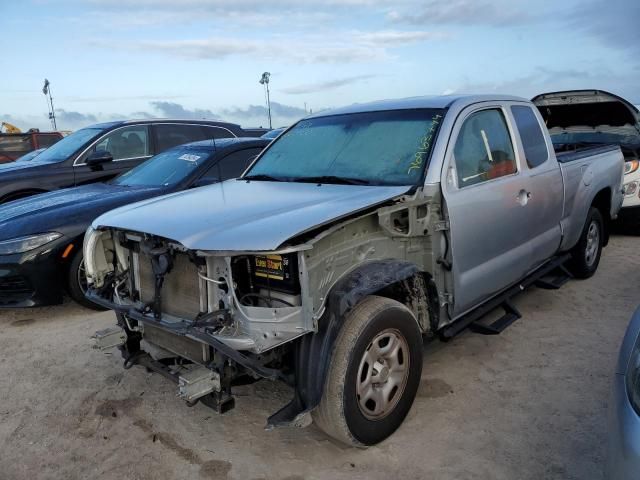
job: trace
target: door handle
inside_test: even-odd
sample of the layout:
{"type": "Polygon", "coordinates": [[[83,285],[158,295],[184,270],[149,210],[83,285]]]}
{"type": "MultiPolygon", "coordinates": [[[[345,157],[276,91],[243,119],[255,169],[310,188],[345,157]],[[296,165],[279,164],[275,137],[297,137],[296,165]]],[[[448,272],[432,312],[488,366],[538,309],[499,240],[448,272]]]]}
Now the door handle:
{"type": "Polygon", "coordinates": [[[532,195],[531,192],[527,191],[523,189],[519,191],[519,192],[516,196],[516,200],[522,205],[520,206],[525,206],[528,202],[532,195]]]}

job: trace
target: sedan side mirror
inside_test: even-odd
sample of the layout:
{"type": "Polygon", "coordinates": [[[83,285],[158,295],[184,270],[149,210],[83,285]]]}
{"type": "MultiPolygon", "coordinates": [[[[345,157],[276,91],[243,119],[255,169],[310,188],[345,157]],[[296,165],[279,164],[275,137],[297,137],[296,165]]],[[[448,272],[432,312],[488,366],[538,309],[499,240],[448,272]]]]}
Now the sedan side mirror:
{"type": "Polygon", "coordinates": [[[111,153],[107,150],[98,150],[93,152],[87,157],[86,162],[87,166],[96,166],[113,161],[113,157],[111,153]]]}

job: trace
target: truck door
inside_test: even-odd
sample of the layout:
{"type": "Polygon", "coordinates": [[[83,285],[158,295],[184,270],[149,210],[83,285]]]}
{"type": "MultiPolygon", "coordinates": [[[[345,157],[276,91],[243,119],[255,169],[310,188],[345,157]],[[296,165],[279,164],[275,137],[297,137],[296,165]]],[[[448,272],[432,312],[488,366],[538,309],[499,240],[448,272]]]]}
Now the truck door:
{"type": "Polygon", "coordinates": [[[526,274],[532,260],[527,242],[527,217],[524,212],[527,200],[528,180],[521,172],[507,115],[502,106],[480,107],[474,106],[463,111],[456,122],[447,151],[441,180],[450,222],[450,241],[452,253],[452,269],[454,285],[454,317],[462,314],[489,297],[515,282],[526,274]]]}
{"type": "Polygon", "coordinates": [[[532,261],[531,269],[538,267],[556,253],[560,246],[562,236],[560,224],[563,213],[562,209],[564,202],[564,189],[560,168],[554,156],[549,153],[553,148],[552,144],[548,141],[543,133],[540,114],[529,105],[511,105],[510,110],[519,135],[518,149],[522,160],[522,173],[529,178],[528,202],[524,210],[528,220],[527,230],[531,249],[532,261]]]}

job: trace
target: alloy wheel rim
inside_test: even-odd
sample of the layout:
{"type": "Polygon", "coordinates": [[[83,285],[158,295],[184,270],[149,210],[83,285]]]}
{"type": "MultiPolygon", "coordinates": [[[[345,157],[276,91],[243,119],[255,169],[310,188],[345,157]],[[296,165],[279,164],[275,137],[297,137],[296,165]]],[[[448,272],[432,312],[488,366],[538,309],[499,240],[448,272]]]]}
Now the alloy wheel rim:
{"type": "Polygon", "coordinates": [[[356,379],[356,394],[360,411],[368,420],[379,420],[390,414],[394,409],[402,396],[408,380],[410,359],[408,343],[402,334],[396,329],[386,329],[375,336],[366,349],[360,362],[356,379]]]}
{"type": "Polygon", "coordinates": [[[599,240],[600,234],[598,226],[596,222],[592,221],[589,226],[587,234],[587,243],[585,251],[585,259],[588,266],[592,266],[595,262],[597,255],[599,244],[599,240]]]}

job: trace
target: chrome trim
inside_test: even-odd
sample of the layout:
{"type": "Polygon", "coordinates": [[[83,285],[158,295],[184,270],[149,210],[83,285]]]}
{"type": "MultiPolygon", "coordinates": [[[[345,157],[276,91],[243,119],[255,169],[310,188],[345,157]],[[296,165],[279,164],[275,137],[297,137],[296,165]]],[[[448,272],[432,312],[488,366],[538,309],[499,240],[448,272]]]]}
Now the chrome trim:
{"type": "MultiPolygon", "coordinates": [[[[231,134],[233,138],[238,138],[236,134],[230,130],[228,128],[216,125],[211,125],[196,123],[168,122],[158,122],[156,123],[134,123],[126,124],[114,129],[110,130],[97,139],[86,148],[76,158],[72,166],[74,167],[79,166],[87,166],[86,162],[81,163],[77,163],[78,159],[82,157],[88,151],[108,135],[120,129],[125,128],[139,126],[173,125],[179,125],[196,126],[220,129],[225,130],[231,134]]],[[[115,162],[137,159],[147,159],[152,157],[154,155],[146,155],[139,157],[131,157],[114,160],[112,161],[115,162]]],[[[149,141],[151,138],[151,132],[149,132],[149,141]]],[[[150,141],[147,142],[150,146],[150,141]]]]}
{"type": "MultiPolygon", "coordinates": [[[[234,138],[238,138],[236,134],[230,130],[228,128],[216,125],[211,125],[195,123],[170,122],[162,122],[158,123],[152,123],[149,125],[184,125],[197,126],[201,126],[209,128],[215,128],[225,130],[229,132],[233,137],[234,138]]],[[[208,139],[203,139],[206,140],[208,139]]]]}

